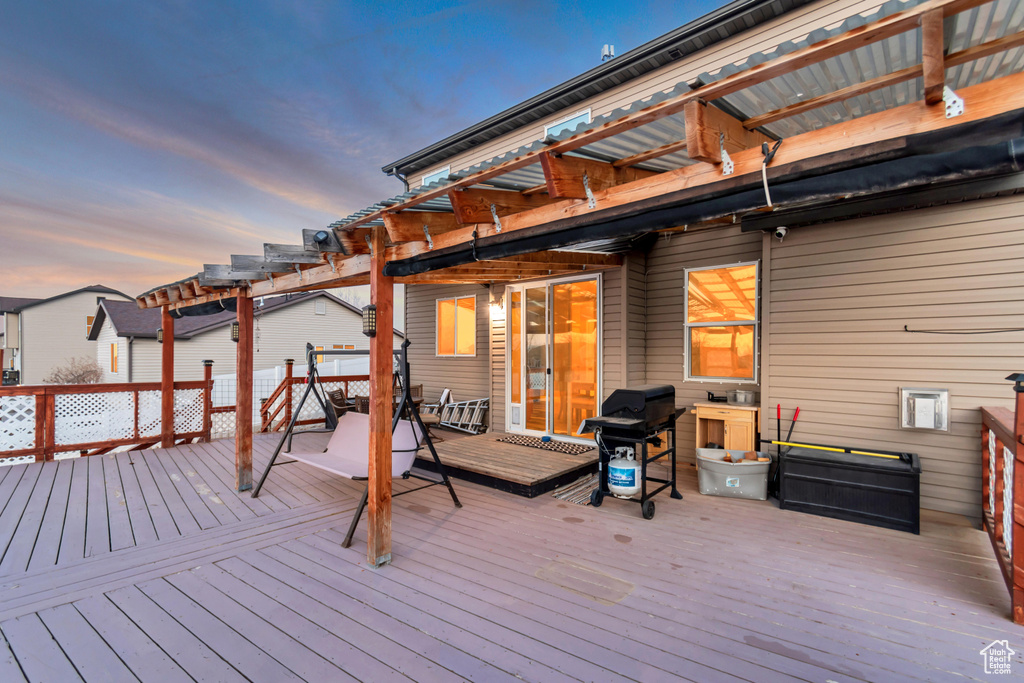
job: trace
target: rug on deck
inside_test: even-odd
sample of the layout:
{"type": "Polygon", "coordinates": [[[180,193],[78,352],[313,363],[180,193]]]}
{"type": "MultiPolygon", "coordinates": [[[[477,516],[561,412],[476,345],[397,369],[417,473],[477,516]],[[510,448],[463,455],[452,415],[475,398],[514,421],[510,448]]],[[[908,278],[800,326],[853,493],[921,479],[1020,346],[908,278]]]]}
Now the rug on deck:
{"type": "Polygon", "coordinates": [[[567,454],[578,455],[594,449],[593,446],[581,444],[563,442],[552,440],[545,442],[539,437],[520,435],[508,435],[496,439],[496,441],[567,454]]]}
{"type": "Polygon", "coordinates": [[[568,502],[580,505],[589,505],[591,494],[597,487],[599,482],[599,478],[597,474],[589,474],[571,483],[556,489],[552,492],[553,497],[568,502]]]}

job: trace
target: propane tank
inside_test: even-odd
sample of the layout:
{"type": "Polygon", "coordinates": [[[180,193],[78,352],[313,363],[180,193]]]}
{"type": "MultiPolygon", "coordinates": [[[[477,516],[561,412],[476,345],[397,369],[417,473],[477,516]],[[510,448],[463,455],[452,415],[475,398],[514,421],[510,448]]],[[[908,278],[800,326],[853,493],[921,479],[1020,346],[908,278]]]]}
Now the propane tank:
{"type": "Polygon", "coordinates": [[[631,447],[617,447],[615,451],[615,458],[610,460],[608,464],[608,487],[610,492],[618,498],[628,498],[640,492],[641,488],[641,466],[635,459],[635,450],[631,447]]]}

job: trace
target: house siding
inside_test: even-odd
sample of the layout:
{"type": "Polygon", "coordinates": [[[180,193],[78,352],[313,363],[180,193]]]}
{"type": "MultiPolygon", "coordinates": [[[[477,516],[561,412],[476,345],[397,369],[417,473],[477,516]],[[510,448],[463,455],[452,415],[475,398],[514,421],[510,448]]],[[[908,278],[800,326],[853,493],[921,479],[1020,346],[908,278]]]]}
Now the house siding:
{"type": "Polygon", "coordinates": [[[97,363],[103,373],[101,382],[106,383],[117,383],[128,382],[128,373],[129,361],[127,352],[129,340],[117,336],[116,331],[111,324],[109,319],[105,319],[95,343],[96,357],[97,363]],[[112,371],[110,362],[111,358],[110,348],[114,344],[118,344],[118,369],[116,373],[112,371]]]}
{"type": "Polygon", "coordinates": [[[456,400],[468,400],[487,397],[489,369],[488,346],[488,322],[490,311],[488,290],[478,285],[409,285],[406,289],[406,334],[411,343],[408,351],[412,384],[423,384],[424,396],[428,403],[437,400],[444,388],[449,388],[456,400]],[[437,357],[436,352],[436,300],[440,298],[460,297],[476,296],[476,355],[472,357],[437,357]]]}
{"type": "MultiPolygon", "coordinates": [[[[113,300],[128,300],[115,294],[92,292],[81,292],[76,294],[21,310],[22,342],[20,351],[21,383],[25,385],[41,384],[45,376],[55,367],[63,364],[73,358],[97,358],[97,343],[87,340],[87,316],[95,315],[98,297],[113,300]]],[[[100,364],[101,368],[109,368],[109,361],[100,364]]]]}
{"type": "Polygon", "coordinates": [[[816,28],[831,25],[847,17],[877,8],[880,2],[868,0],[823,0],[791,11],[770,21],[756,24],[742,34],[728,38],[710,47],[605,91],[516,130],[440,162],[412,175],[417,186],[422,177],[450,165],[452,171],[462,170],[541,139],[545,126],[590,108],[592,119],[661,91],[666,91],[683,82],[692,83],[702,72],[715,70],[724,65],[744,60],[752,54],[771,49],[787,40],[798,40],[816,28]]]}
{"type": "MultiPolygon", "coordinates": [[[[725,227],[662,235],[648,253],[646,263],[646,325],[644,369],[646,382],[652,384],[670,384],[676,388],[676,407],[692,407],[695,401],[706,400],[708,391],[719,393],[735,388],[756,389],[749,384],[685,381],[685,349],[684,306],[686,294],[685,268],[729,265],[742,262],[758,261],[761,257],[762,242],[761,233],[741,233],[739,226],[725,227]]],[[[678,456],[681,461],[691,462],[695,460],[696,420],[691,410],[677,420],[678,456]]]]}
{"type": "Polygon", "coordinates": [[[791,230],[783,243],[769,239],[771,315],[767,333],[772,372],[764,405],[782,404],[786,419],[798,405],[802,411],[794,433],[799,440],[915,452],[922,458],[922,507],[979,517],[982,489],[979,444],[980,406],[1012,406],[1012,390],[1005,376],[1024,367],[1024,332],[973,335],[909,334],[903,328],[943,331],[1024,327],[1024,274],[1019,267],[1024,254],[1024,198],[1006,197],[791,230]],[[899,387],[947,388],[950,394],[951,432],[899,430],[898,394],[899,387]]]}

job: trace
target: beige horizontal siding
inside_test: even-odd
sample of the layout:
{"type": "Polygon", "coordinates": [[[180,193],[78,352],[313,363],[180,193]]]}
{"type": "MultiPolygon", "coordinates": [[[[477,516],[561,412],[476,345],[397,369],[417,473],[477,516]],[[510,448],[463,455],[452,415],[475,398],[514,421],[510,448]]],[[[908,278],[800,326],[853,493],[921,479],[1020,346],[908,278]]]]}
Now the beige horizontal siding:
{"type": "Polygon", "coordinates": [[[980,406],[1012,406],[1012,389],[1003,377],[1024,366],[1024,333],[957,335],[914,334],[903,330],[974,330],[1024,326],[1024,274],[1019,265],[1024,249],[1024,199],[1006,197],[792,230],[782,244],[771,239],[771,316],[766,334],[771,362],[768,404],[783,403],[787,417],[798,404],[802,412],[794,436],[801,440],[918,452],[922,461],[922,507],[980,517],[981,478],[979,442],[980,406]],[[899,429],[899,387],[932,387],[950,390],[951,430],[947,433],[899,429]]]}
{"type": "MultiPolygon", "coordinates": [[[[686,293],[685,268],[728,265],[759,260],[761,256],[761,234],[741,233],[738,225],[725,228],[699,230],[660,237],[646,258],[646,343],[645,374],[647,384],[672,384],[676,389],[676,407],[692,407],[695,401],[706,400],[708,390],[720,393],[732,388],[757,389],[749,384],[742,385],[716,382],[685,382],[684,306],[686,293]]],[[[695,457],[696,423],[691,409],[677,421],[677,437],[679,441],[679,459],[693,462],[695,457]]]]}
{"type": "Polygon", "coordinates": [[[839,23],[847,17],[872,10],[882,4],[874,0],[821,0],[770,21],[756,24],[743,33],[726,39],[712,46],[603,92],[542,119],[440,162],[414,175],[414,185],[420,184],[421,177],[440,170],[449,165],[452,171],[462,170],[542,138],[546,126],[589,108],[594,118],[657,93],[669,90],[683,82],[691,82],[703,72],[716,70],[721,67],[745,59],[752,54],[770,49],[787,40],[798,40],[814,29],[839,23]]]}
{"type": "MultiPolygon", "coordinates": [[[[21,312],[22,344],[20,359],[22,372],[21,383],[25,385],[39,385],[54,367],[63,365],[73,358],[84,358],[89,359],[97,357],[97,342],[87,340],[87,316],[95,315],[100,297],[115,300],[128,300],[115,294],[91,292],[80,293],[28,308],[21,312]]],[[[107,346],[107,363],[100,362],[100,368],[109,367],[109,346],[107,346]]]]}
{"type": "Polygon", "coordinates": [[[429,402],[436,400],[444,388],[450,388],[456,400],[467,400],[488,397],[489,392],[488,373],[488,320],[490,313],[488,290],[480,285],[411,285],[406,288],[406,315],[407,335],[411,343],[409,350],[412,384],[423,384],[425,399],[429,402]],[[476,355],[472,357],[437,357],[436,352],[436,299],[463,296],[476,296],[476,355]]]}

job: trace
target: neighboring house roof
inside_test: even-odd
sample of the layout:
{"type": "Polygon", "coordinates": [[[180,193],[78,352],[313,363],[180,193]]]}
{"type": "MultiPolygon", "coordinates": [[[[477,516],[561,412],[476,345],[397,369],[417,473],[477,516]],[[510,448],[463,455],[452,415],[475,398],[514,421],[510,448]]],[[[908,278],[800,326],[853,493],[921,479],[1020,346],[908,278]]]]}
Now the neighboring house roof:
{"type": "MultiPolygon", "coordinates": [[[[161,310],[157,308],[151,309],[140,309],[135,301],[117,301],[105,300],[100,302],[88,339],[96,341],[104,322],[109,318],[118,337],[156,338],[158,329],[161,324],[161,310]]],[[[179,339],[188,339],[211,330],[228,326],[236,320],[236,312],[226,310],[220,313],[202,316],[188,316],[174,319],[174,338],[179,339]]],[[[266,313],[317,298],[326,298],[361,317],[361,309],[327,292],[315,291],[266,298],[262,307],[256,309],[256,313],[266,313]]],[[[402,337],[401,332],[394,332],[402,337]]]]}
{"type": "Polygon", "coordinates": [[[806,4],[812,0],[736,0],[678,28],[497,114],[416,152],[382,167],[383,172],[407,174],[423,170],[448,158],[512,131],[568,108],[577,103],[712,45],[806,4]]]}
{"type": "Polygon", "coordinates": [[[90,292],[117,295],[129,300],[133,298],[119,291],[102,285],[93,285],[84,287],[47,298],[41,299],[19,299],[12,297],[0,297],[0,312],[20,312],[27,309],[52,302],[81,293],[90,292]],[[5,308],[5,302],[12,302],[20,300],[21,304],[15,304],[9,309],[5,308]]]}
{"type": "Polygon", "coordinates": [[[44,300],[40,299],[15,297],[4,297],[0,296],[0,313],[13,312],[31,304],[37,303],[44,300]]]}

